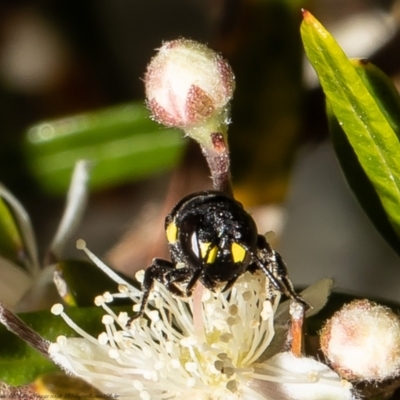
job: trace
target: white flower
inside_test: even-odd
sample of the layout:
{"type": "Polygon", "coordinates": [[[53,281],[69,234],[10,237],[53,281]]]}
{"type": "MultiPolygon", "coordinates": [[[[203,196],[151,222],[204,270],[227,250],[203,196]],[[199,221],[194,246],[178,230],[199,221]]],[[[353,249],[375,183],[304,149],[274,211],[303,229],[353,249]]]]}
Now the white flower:
{"type": "Polygon", "coordinates": [[[162,285],[156,284],[144,317],[126,326],[130,317],[124,312],[116,315],[109,306],[113,299],[123,297],[132,299],[135,311],[141,299],[141,292],[125,282],[86,249],[81,241],[81,246],[93,261],[119,283],[119,293],[106,293],[96,298],[95,303],[106,311],[102,321],[106,329],[97,338],[91,337],[68,318],[60,304],[55,305],[51,311],[60,315],[82,338],[59,337],[49,348],[50,357],[67,371],[82,378],[106,394],[112,393],[128,400],[143,399],[227,400],[242,399],[254,400],[275,399],[352,399],[351,385],[341,379],[325,365],[309,358],[296,358],[290,353],[281,353],[265,361],[260,362],[274,335],[274,317],[280,298],[278,293],[271,294],[266,285],[265,275],[247,273],[240,277],[229,293],[214,294],[205,289],[200,302],[196,300],[196,294],[186,301],[173,297],[162,285]]]}

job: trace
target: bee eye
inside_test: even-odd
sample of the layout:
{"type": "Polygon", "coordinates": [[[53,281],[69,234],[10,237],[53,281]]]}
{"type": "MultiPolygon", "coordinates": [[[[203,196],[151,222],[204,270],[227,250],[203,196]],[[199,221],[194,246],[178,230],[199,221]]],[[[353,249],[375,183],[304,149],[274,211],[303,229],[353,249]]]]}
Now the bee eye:
{"type": "Polygon", "coordinates": [[[243,262],[246,256],[247,252],[247,251],[244,247],[239,244],[235,242],[233,242],[231,246],[231,251],[234,263],[243,262]]]}
{"type": "Polygon", "coordinates": [[[211,244],[210,242],[201,242],[200,245],[201,257],[205,260],[207,264],[211,264],[215,261],[217,254],[218,250],[217,246],[214,246],[210,248],[211,244]]]}
{"type": "Polygon", "coordinates": [[[166,229],[166,234],[167,240],[169,243],[173,243],[176,242],[177,239],[178,229],[174,222],[171,222],[166,229]]]}

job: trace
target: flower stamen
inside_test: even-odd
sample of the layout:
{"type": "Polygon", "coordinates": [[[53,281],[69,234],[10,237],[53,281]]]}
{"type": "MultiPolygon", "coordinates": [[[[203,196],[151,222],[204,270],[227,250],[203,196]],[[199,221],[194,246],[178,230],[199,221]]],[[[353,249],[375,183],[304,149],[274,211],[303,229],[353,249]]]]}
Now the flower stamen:
{"type": "MultiPolygon", "coordinates": [[[[126,312],[116,314],[109,305],[113,299],[123,297],[132,299],[134,306],[140,305],[141,295],[137,289],[119,279],[119,293],[106,293],[96,298],[96,305],[101,306],[106,313],[102,319],[104,330],[96,339],[85,332],[66,315],[61,305],[54,305],[52,311],[62,317],[82,338],[60,338],[50,346],[49,353],[54,361],[69,371],[83,378],[105,393],[115,393],[128,399],[181,400],[191,396],[195,399],[226,400],[261,400],[270,399],[264,393],[271,393],[271,385],[279,385],[279,390],[295,390],[297,383],[308,390],[310,385],[321,385],[328,388],[343,387],[341,379],[326,366],[314,360],[304,358],[295,358],[291,353],[280,353],[261,363],[257,363],[268,347],[274,335],[274,318],[281,295],[264,290],[269,283],[263,273],[246,273],[240,276],[231,290],[223,293],[212,293],[206,288],[198,304],[194,304],[193,298],[183,299],[175,297],[161,284],[156,281],[143,317],[126,326],[129,316],[126,312]],[[195,318],[201,318],[202,332],[195,328],[195,318]]],[[[92,260],[104,271],[104,265],[94,256],[92,260]]],[[[345,388],[347,397],[339,397],[347,400],[351,399],[349,388],[345,388]]]]}
{"type": "Polygon", "coordinates": [[[91,342],[96,344],[97,340],[90,335],[76,324],[64,311],[64,307],[59,303],[52,305],[51,312],[55,315],[60,315],[69,327],[72,329],[84,338],[90,341],[91,342]]]}

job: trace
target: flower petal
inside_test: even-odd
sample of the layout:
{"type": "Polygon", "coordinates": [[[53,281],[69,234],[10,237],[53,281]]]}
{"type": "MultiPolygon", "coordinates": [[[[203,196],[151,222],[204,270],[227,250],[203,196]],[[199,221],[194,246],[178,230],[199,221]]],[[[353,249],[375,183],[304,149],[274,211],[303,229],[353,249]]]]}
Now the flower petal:
{"type": "Polygon", "coordinates": [[[273,400],[287,399],[296,400],[352,400],[356,399],[352,391],[352,385],[347,381],[342,379],[333,371],[325,365],[311,358],[301,357],[299,358],[288,352],[278,354],[262,364],[255,365],[254,381],[252,381],[250,386],[267,398],[273,400]]]}

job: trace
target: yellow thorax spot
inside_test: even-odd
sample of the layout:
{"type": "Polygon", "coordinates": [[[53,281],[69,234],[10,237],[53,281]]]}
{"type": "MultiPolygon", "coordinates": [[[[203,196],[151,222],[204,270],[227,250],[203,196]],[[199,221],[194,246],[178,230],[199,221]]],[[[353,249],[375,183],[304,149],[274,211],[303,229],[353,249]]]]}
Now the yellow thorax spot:
{"type": "Polygon", "coordinates": [[[177,238],[178,231],[177,227],[174,222],[172,222],[167,226],[166,231],[166,236],[169,243],[173,243],[176,242],[177,238]]]}
{"type": "Polygon", "coordinates": [[[218,249],[215,245],[210,249],[211,242],[200,242],[200,247],[201,255],[203,259],[207,257],[205,261],[209,264],[213,263],[215,260],[217,255],[218,249]]]}
{"type": "Polygon", "coordinates": [[[233,242],[231,248],[231,249],[233,260],[236,263],[241,262],[245,259],[246,255],[246,249],[242,247],[242,246],[235,242],[233,242]]]}

